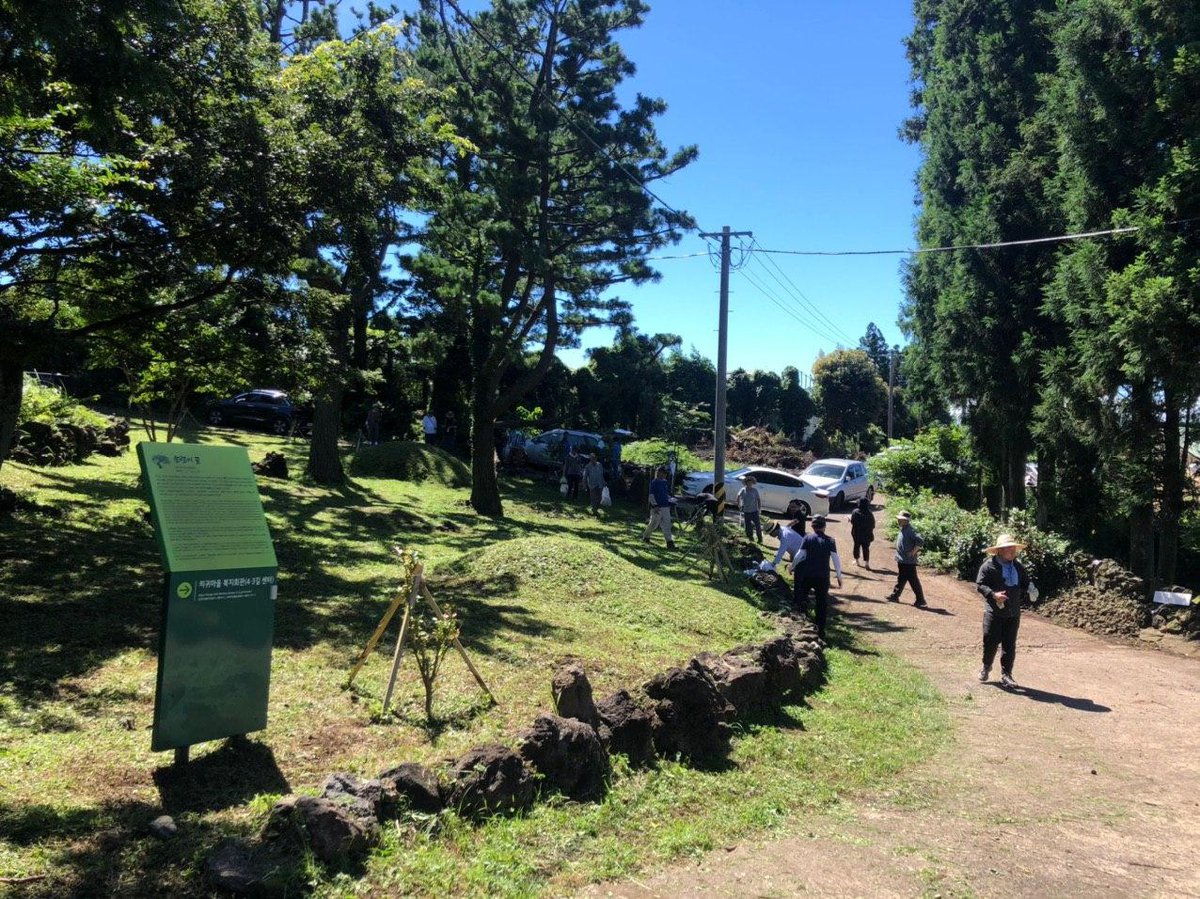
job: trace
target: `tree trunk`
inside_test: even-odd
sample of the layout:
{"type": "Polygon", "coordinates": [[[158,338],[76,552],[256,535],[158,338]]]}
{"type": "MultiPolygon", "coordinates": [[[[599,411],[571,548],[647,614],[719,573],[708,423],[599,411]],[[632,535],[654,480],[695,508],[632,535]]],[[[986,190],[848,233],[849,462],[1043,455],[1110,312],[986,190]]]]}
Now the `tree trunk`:
{"type": "Polygon", "coordinates": [[[1036,523],[1039,529],[1046,530],[1050,528],[1052,519],[1057,521],[1056,496],[1056,460],[1051,452],[1039,453],[1037,483],[1035,494],[1037,499],[1036,518],[1036,523]]]}
{"type": "Polygon", "coordinates": [[[478,514],[494,517],[503,517],[503,509],[500,495],[495,462],[494,429],[490,405],[485,398],[476,396],[473,403],[471,437],[472,477],[471,505],[478,514]]]}
{"type": "Polygon", "coordinates": [[[1181,455],[1180,448],[1180,411],[1177,397],[1169,390],[1164,394],[1165,406],[1163,429],[1165,447],[1162,469],[1163,496],[1160,511],[1159,548],[1157,571],[1159,579],[1166,587],[1172,585],[1175,580],[1178,556],[1178,540],[1184,503],[1185,473],[1182,463],[1186,455],[1186,445],[1181,455]]]}
{"type": "Polygon", "coordinates": [[[0,468],[8,457],[12,444],[22,402],[24,379],[22,361],[10,355],[0,359],[0,468]]]}
{"type": "Polygon", "coordinates": [[[341,384],[331,385],[325,396],[317,398],[314,405],[313,428],[307,470],[309,475],[318,483],[336,487],[344,482],[345,476],[338,447],[341,429],[341,411],[344,388],[341,384]]]}
{"type": "Polygon", "coordinates": [[[1153,496],[1154,488],[1153,476],[1156,422],[1150,385],[1142,383],[1133,385],[1130,398],[1130,461],[1136,470],[1130,488],[1133,505],[1129,520],[1130,534],[1129,565],[1131,571],[1145,580],[1147,590],[1152,589],[1154,570],[1153,496]]]}

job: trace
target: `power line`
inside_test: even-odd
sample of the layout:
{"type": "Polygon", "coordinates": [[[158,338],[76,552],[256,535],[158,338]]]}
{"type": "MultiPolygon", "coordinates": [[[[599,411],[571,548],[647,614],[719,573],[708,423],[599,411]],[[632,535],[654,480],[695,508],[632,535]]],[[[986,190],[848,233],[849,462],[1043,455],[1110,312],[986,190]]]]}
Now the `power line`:
{"type": "MultiPolygon", "coordinates": [[[[825,314],[821,310],[818,305],[808,298],[783,270],[769,255],[764,257],[779,274],[778,276],[764,265],[763,270],[787,293],[794,298],[798,297],[801,305],[822,322],[822,327],[827,327],[833,334],[838,336],[848,344],[853,344],[853,339],[825,314]]],[[[751,247],[752,252],[757,245],[757,241],[751,247]]]]}
{"type": "MultiPolygon", "coordinates": [[[[879,255],[914,255],[965,250],[985,250],[1060,242],[1133,233],[1143,230],[1143,226],[1132,226],[1128,227],[1084,232],[1029,239],[988,243],[903,249],[823,251],[807,250],[782,250],[762,248],[760,244],[758,251],[765,254],[811,256],[856,256],[879,255]]],[[[1200,217],[1164,222],[1167,227],[1200,221],[1200,217]]]]}
{"type": "Polygon", "coordinates": [[[827,333],[811,320],[801,316],[793,305],[789,305],[782,301],[768,286],[763,283],[748,270],[744,269],[738,272],[749,283],[782,311],[823,340],[828,341],[836,346],[843,342],[827,333]]]}

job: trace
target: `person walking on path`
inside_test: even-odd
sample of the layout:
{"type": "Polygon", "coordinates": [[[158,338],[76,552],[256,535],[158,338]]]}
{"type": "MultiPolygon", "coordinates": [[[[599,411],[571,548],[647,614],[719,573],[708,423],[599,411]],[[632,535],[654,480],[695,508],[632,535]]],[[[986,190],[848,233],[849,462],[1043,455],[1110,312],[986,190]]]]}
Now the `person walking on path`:
{"type": "Polygon", "coordinates": [[[997,649],[1001,649],[1001,685],[1008,688],[1018,687],[1012,676],[1020,621],[1022,599],[1030,592],[1031,581],[1027,569],[1015,556],[1026,547],[1008,534],[1001,534],[995,545],[985,549],[989,556],[980,567],[976,580],[977,589],[984,599],[982,666],[977,677],[981,683],[988,680],[997,649]]]}
{"type": "Polygon", "coordinates": [[[744,485],[737,495],[736,502],[742,513],[745,532],[747,540],[756,539],[757,543],[762,544],[763,540],[761,522],[761,498],[756,486],[756,479],[748,474],[744,479],[744,485]]]}
{"type": "Polygon", "coordinates": [[[567,483],[567,491],[566,498],[576,500],[579,496],[579,491],[584,469],[584,459],[579,455],[577,447],[572,446],[563,464],[562,473],[567,483]]]}
{"type": "Polygon", "coordinates": [[[898,566],[898,576],[896,584],[888,597],[890,602],[899,602],[905,584],[910,584],[915,595],[914,607],[925,608],[926,603],[917,572],[918,556],[924,541],[911,526],[911,516],[909,512],[903,511],[896,516],[901,528],[896,541],[895,559],[898,566]]]}
{"type": "Polygon", "coordinates": [[[832,561],[839,589],[843,586],[841,567],[835,541],[825,533],[826,521],[825,516],[819,515],[811,520],[813,532],[804,537],[799,550],[790,567],[794,570],[797,585],[797,610],[803,614],[807,614],[807,602],[810,591],[815,594],[815,621],[819,635],[824,639],[830,584],[830,562],[832,561]]]}
{"type": "Polygon", "coordinates": [[[457,423],[455,413],[451,410],[446,413],[446,418],[444,424],[444,448],[453,453],[457,448],[457,423]]]}
{"type": "Polygon", "coordinates": [[[593,454],[583,469],[583,481],[589,492],[591,514],[596,514],[600,506],[605,482],[604,467],[593,454]]]}
{"type": "Polygon", "coordinates": [[[436,442],[438,425],[436,417],[430,409],[422,418],[422,429],[425,443],[431,445],[436,442]]]}
{"type": "Polygon", "coordinates": [[[851,515],[851,534],[853,542],[853,555],[856,565],[859,565],[860,549],[862,556],[862,565],[870,570],[869,560],[870,546],[874,538],[875,519],[868,499],[864,497],[859,500],[858,506],[851,515]]]}
{"type": "Polygon", "coordinates": [[[655,477],[650,483],[650,517],[642,535],[643,542],[649,543],[651,535],[656,527],[661,529],[666,541],[667,549],[674,549],[675,545],[672,536],[672,509],[669,483],[667,479],[667,472],[665,468],[661,467],[655,471],[655,477]]]}

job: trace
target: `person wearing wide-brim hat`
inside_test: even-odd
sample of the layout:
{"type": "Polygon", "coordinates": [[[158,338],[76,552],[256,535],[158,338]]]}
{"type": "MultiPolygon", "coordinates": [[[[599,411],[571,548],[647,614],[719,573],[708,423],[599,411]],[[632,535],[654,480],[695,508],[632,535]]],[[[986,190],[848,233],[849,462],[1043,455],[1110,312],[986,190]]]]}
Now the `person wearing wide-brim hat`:
{"type": "Polygon", "coordinates": [[[925,608],[927,604],[925,600],[918,573],[918,557],[924,542],[911,525],[911,514],[907,511],[901,511],[895,516],[900,529],[896,540],[895,551],[895,559],[898,571],[897,581],[887,598],[891,602],[899,602],[900,596],[906,584],[912,587],[915,597],[914,604],[915,608],[925,608]]]}
{"type": "Polygon", "coordinates": [[[1022,601],[1029,592],[1031,581],[1027,568],[1015,557],[1026,547],[1008,534],[1001,534],[994,545],[986,549],[988,557],[980,567],[976,580],[977,588],[985,602],[983,622],[983,647],[982,666],[978,675],[981,682],[987,681],[998,647],[1001,651],[1001,684],[1006,687],[1016,687],[1013,672],[1022,601]]]}

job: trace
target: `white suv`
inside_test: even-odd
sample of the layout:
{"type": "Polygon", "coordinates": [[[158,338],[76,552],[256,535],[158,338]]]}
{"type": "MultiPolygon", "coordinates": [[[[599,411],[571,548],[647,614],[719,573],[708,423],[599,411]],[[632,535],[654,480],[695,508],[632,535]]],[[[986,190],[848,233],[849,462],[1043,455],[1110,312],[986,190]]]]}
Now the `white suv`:
{"type": "Polygon", "coordinates": [[[831,512],[840,508],[847,502],[855,502],[864,496],[870,503],[874,496],[874,487],[870,484],[865,464],[860,461],[834,458],[818,460],[811,464],[800,476],[802,481],[814,488],[816,495],[827,498],[831,512]]]}

